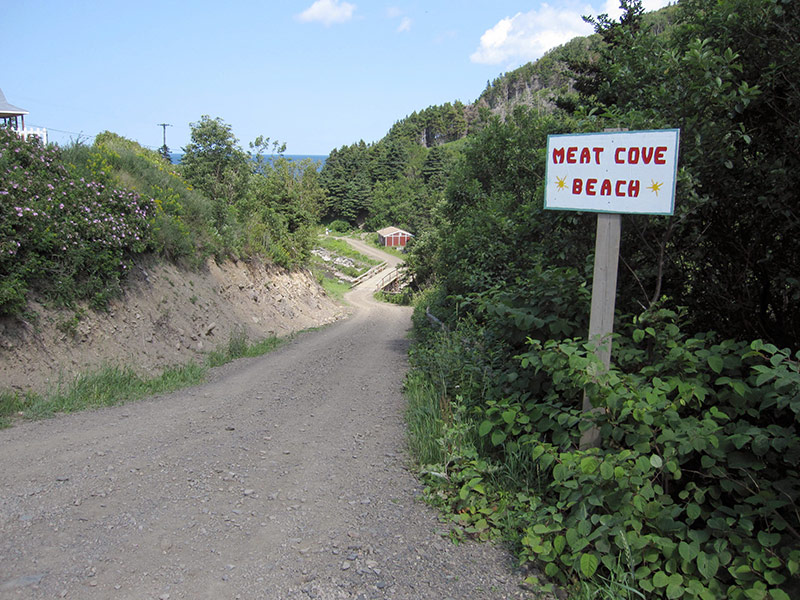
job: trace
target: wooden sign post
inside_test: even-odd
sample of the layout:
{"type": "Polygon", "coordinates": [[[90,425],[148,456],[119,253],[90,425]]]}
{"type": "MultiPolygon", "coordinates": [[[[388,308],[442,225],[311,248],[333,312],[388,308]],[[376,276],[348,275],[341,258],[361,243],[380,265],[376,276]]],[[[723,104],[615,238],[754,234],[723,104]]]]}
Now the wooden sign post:
{"type": "MultiPolygon", "coordinates": [[[[548,136],[545,196],[545,209],[598,212],[590,321],[588,340],[596,345],[596,353],[607,370],[610,366],[622,213],[673,215],[677,165],[679,129],[647,131],[608,131],[602,133],[548,136]]],[[[590,428],[581,436],[580,449],[600,446],[600,432],[595,428],[590,428]]],[[[585,393],[582,408],[583,412],[594,410],[591,400],[585,393]]]]}
{"type": "MultiPolygon", "coordinates": [[[[617,280],[619,249],[621,233],[621,214],[611,213],[600,213],[597,217],[597,224],[590,319],[588,340],[597,344],[595,352],[602,362],[605,369],[609,369],[611,354],[617,280]]],[[[595,428],[589,428],[581,437],[580,448],[598,447],[600,443],[600,432],[595,428]]],[[[593,407],[588,395],[584,394],[582,408],[583,412],[591,411],[593,407]]]]}

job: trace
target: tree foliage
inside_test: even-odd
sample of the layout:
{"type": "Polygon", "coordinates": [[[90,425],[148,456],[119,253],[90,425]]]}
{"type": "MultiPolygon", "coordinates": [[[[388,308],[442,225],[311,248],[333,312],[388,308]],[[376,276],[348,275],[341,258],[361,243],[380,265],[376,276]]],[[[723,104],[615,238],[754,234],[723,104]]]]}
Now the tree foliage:
{"type": "Polygon", "coordinates": [[[327,159],[321,173],[322,183],[326,190],[329,201],[327,208],[327,217],[331,220],[340,219],[353,224],[367,214],[371,203],[371,187],[368,149],[366,144],[362,141],[357,144],[332,150],[327,159]]]}
{"type": "Polygon", "coordinates": [[[187,181],[207,193],[213,207],[214,224],[227,249],[235,255],[261,255],[285,267],[294,267],[308,260],[313,243],[313,227],[319,222],[326,200],[317,166],[313,161],[294,162],[282,157],[286,145],[260,135],[250,145],[250,155],[241,148],[230,127],[220,119],[203,116],[200,121],[192,124],[191,143],[186,147],[182,165],[187,181]]]}
{"type": "Polygon", "coordinates": [[[445,144],[428,149],[398,129],[394,129],[377,144],[368,145],[363,142],[332,150],[321,171],[321,182],[327,192],[328,204],[325,218],[329,221],[342,220],[354,225],[363,225],[373,230],[392,225],[406,229],[413,233],[420,233],[433,222],[435,208],[443,196],[449,167],[457,153],[445,144]]]}
{"type": "Polygon", "coordinates": [[[247,171],[247,156],[238,145],[238,139],[233,135],[231,126],[220,119],[203,115],[199,121],[191,124],[191,142],[185,147],[182,163],[186,178],[212,197],[219,195],[226,199],[229,203],[235,201],[242,188],[232,187],[247,171]]]}
{"type": "Polygon", "coordinates": [[[580,89],[585,110],[604,111],[615,124],[642,127],[680,127],[681,133],[680,163],[682,170],[676,216],[668,220],[633,219],[628,245],[641,250],[631,252],[629,265],[642,287],[641,301],[648,306],[663,294],[692,309],[691,318],[698,329],[714,328],[730,336],[762,336],[781,345],[795,345],[800,338],[800,238],[798,234],[797,191],[800,184],[800,155],[796,149],[800,131],[794,115],[800,105],[800,89],[790,82],[798,80],[800,14],[795,3],[775,0],[713,2],[696,0],[678,4],[677,25],[660,37],[644,26],[635,1],[620,24],[599,20],[596,28],[607,44],[591,70],[584,70],[580,89]]]}
{"type": "Polygon", "coordinates": [[[621,597],[786,599],[797,594],[800,568],[799,474],[797,468],[800,343],[800,222],[797,211],[800,134],[797,121],[800,12],[795,0],[687,0],[653,18],[643,14],[639,1],[622,2],[626,12],[618,23],[602,16],[593,19],[598,35],[591,60],[572,60],[576,93],[566,91],[553,115],[519,107],[502,119],[490,119],[465,144],[462,161],[450,172],[435,231],[424,235],[409,261],[419,279],[434,283],[415,313],[414,367],[438,386],[433,396],[441,418],[441,463],[428,468],[433,500],[448,508],[469,534],[482,539],[502,530],[518,545],[524,559],[541,561],[546,574],[563,585],[603,581],[621,597]],[[612,368],[605,373],[585,341],[595,220],[590,214],[542,211],[546,136],[550,133],[591,132],[613,127],[681,130],[676,210],[673,217],[624,217],[612,368]],[[602,449],[580,451],[580,433],[593,422],[602,431],[602,449]],[[600,410],[588,417],[580,412],[584,391],[600,410]],[[426,314],[434,314],[445,326],[440,332],[430,328],[426,314]]]}

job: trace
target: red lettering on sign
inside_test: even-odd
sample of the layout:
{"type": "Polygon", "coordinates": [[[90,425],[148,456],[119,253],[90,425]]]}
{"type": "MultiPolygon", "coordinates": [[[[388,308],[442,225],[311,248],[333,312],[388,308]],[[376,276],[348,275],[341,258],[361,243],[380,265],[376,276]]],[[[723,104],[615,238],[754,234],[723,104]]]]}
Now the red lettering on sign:
{"type": "Polygon", "coordinates": [[[614,157],[617,164],[638,164],[640,161],[645,164],[649,164],[652,162],[655,164],[662,165],[666,164],[666,159],[665,154],[668,148],[664,146],[656,147],[633,147],[629,148],[623,147],[616,148],[614,157]]]}
{"type": "MultiPolygon", "coordinates": [[[[601,161],[601,156],[604,150],[602,147],[583,148],[575,147],[569,147],[567,148],[561,147],[559,148],[554,148],[552,152],[552,160],[553,164],[561,164],[565,163],[572,164],[590,164],[593,162],[599,165],[601,161]]],[[[624,160],[618,162],[623,164],[624,160]]]]}
{"type": "Polygon", "coordinates": [[[641,184],[640,180],[614,180],[606,179],[599,181],[595,178],[590,178],[586,180],[579,178],[574,178],[572,184],[572,195],[581,195],[594,196],[598,195],[598,182],[599,184],[599,195],[604,196],[609,196],[613,194],[618,197],[638,197],[641,188],[641,184]]]}
{"type": "Polygon", "coordinates": [[[569,147],[567,150],[567,155],[566,159],[568,164],[574,164],[577,162],[575,156],[577,152],[577,147],[569,147]]]}

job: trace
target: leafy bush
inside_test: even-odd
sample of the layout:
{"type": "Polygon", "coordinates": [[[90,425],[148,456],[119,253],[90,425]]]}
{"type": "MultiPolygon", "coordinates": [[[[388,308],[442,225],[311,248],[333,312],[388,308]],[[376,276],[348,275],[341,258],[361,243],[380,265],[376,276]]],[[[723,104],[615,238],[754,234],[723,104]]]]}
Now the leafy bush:
{"type": "Polygon", "coordinates": [[[60,151],[54,147],[44,147],[36,140],[24,141],[11,131],[0,128],[0,277],[0,314],[17,314],[24,309],[27,291],[35,290],[56,304],[69,305],[79,299],[88,299],[93,306],[102,307],[117,292],[132,257],[146,250],[150,239],[155,208],[154,202],[135,193],[111,188],[99,182],[73,178],[61,164],[60,151]]]}
{"type": "Polygon", "coordinates": [[[328,227],[332,231],[336,233],[344,234],[350,232],[351,228],[350,224],[342,220],[338,219],[331,222],[328,227]]]}
{"type": "Polygon", "coordinates": [[[413,301],[413,292],[410,288],[406,287],[402,291],[393,293],[381,291],[378,291],[373,294],[374,298],[380,301],[398,305],[407,306],[411,305],[413,301]]]}
{"type": "Polygon", "coordinates": [[[420,295],[413,319],[418,342],[413,348],[411,357],[413,366],[435,374],[452,399],[457,393],[471,406],[502,398],[513,392],[528,398],[535,392],[530,377],[520,371],[513,358],[526,349],[526,341],[529,336],[545,339],[557,337],[572,337],[587,329],[589,295],[582,277],[574,268],[543,268],[536,264],[513,281],[492,286],[483,291],[462,296],[446,296],[444,288],[431,288],[420,295]],[[453,331],[450,335],[430,335],[426,314],[427,309],[453,331]],[[450,359],[454,362],[443,367],[439,362],[450,359]]]}
{"type": "MultiPolygon", "coordinates": [[[[606,373],[588,345],[577,339],[530,341],[528,350],[520,354],[517,376],[533,394],[517,390],[476,404],[457,397],[451,412],[465,411],[462,421],[474,437],[447,466],[447,479],[428,476],[436,502],[449,508],[466,528],[496,528],[517,543],[522,560],[543,563],[546,576],[565,586],[581,580],[621,581],[620,570],[649,598],[789,598],[800,569],[800,519],[796,510],[800,489],[800,439],[797,428],[800,411],[800,356],[761,342],[716,341],[713,333],[689,338],[680,331],[675,313],[661,310],[640,319],[617,339],[614,366],[606,373]],[[601,449],[578,450],[582,431],[593,425],[601,430],[601,449]],[[601,410],[584,415],[580,410],[584,389],[601,410]]],[[[439,361],[438,368],[462,373],[469,361],[439,361]]],[[[508,371],[494,383],[499,388],[511,378],[508,371]]],[[[430,381],[440,381],[444,375],[429,370],[430,381]]],[[[429,466],[427,472],[443,471],[429,466]]]]}
{"type": "Polygon", "coordinates": [[[64,159],[72,171],[84,177],[104,182],[107,186],[123,186],[153,198],[156,206],[152,229],[152,249],[171,261],[200,265],[208,255],[221,255],[226,253],[220,233],[213,225],[213,208],[211,202],[183,179],[176,166],[167,162],[156,152],[144,148],[135,142],[110,132],[103,132],[97,136],[92,146],[74,145],[63,150],[64,159]]]}
{"type": "Polygon", "coordinates": [[[310,258],[317,237],[316,230],[323,202],[323,195],[316,164],[309,160],[297,162],[276,156],[268,165],[259,165],[259,171],[251,174],[246,193],[235,205],[239,220],[262,232],[258,251],[285,268],[292,268],[306,263],[310,258]]]}

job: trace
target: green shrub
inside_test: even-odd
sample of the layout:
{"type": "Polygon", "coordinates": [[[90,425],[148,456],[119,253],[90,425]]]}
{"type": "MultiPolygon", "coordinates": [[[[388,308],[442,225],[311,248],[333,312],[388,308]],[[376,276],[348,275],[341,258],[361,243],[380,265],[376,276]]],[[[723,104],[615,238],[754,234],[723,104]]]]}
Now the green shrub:
{"type": "Polygon", "coordinates": [[[65,149],[64,158],[74,172],[112,186],[123,186],[153,198],[156,208],[152,231],[152,248],[167,259],[176,262],[186,262],[193,266],[200,264],[207,256],[225,254],[217,233],[213,226],[214,215],[212,202],[203,196],[184,180],[177,167],[167,162],[156,152],[144,148],[135,142],[110,132],[103,132],[97,136],[92,146],[75,145],[65,149]]]}
{"type": "MultiPolygon", "coordinates": [[[[593,354],[577,342],[534,343],[521,362],[554,382],[534,410],[526,412],[533,426],[516,440],[530,448],[532,459],[552,473],[552,481],[543,492],[548,507],[534,515],[522,539],[524,556],[546,561],[546,574],[565,581],[574,573],[590,578],[598,568],[612,569],[623,551],[631,551],[637,585],[652,598],[789,598],[783,587],[800,569],[797,532],[800,527],[796,506],[799,494],[800,439],[796,427],[800,410],[800,356],[757,341],[749,345],[730,341],[714,343],[711,335],[685,339],[672,322],[658,328],[650,326],[634,330],[631,345],[620,350],[622,366],[639,366],[627,374],[616,368],[603,375],[593,354]],[[591,416],[603,436],[601,451],[574,451],[580,417],[573,402],[587,387],[601,410],[591,416]]],[[[519,418],[505,412],[482,429],[487,434],[498,425],[504,433],[519,418]]]]}
{"type": "Polygon", "coordinates": [[[0,314],[13,315],[24,309],[27,291],[35,290],[48,300],[60,305],[69,305],[79,299],[88,299],[93,306],[102,307],[118,290],[132,257],[145,251],[149,244],[155,207],[154,202],[133,192],[109,188],[101,182],[72,178],[61,162],[60,151],[55,147],[43,147],[37,140],[25,141],[9,130],[0,128],[0,273],[0,314]]]}
{"type": "Polygon", "coordinates": [[[404,288],[401,292],[390,293],[381,291],[375,292],[374,296],[377,300],[393,304],[404,306],[408,306],[412,304],[413,300],[413,291],[409,288],[404,288]]]}
{"type": "MultiPolygon", "coordinates": [[[[447,479],[426,476],[435,502],[448,508],[467,527],[494,526],[517,545],[521,560],[540,563],[549,579],[566,586],[579,582],[635,582],[636,598],[757,598],[785,600],[797,591],[800,554],[798,513],[800,444],[797,428],[800,411],[800,355],[760,342],[716,341],[712,333],[688,337],[680,331],[676,314],[663,310],[644,316],[616,337],[613,367],[606,373],[588,345],[578,339],[529,340],[529,348],[518,356],[518,369],[499,373],[485,385],[506,386],[506,396],[484,395],[484,402],[454,397],[452,412],[466,411],[461,421],[474,433],[460,460],[448,465],[447,479]],[[593,425],[600,429],[601,449],[578,450],[582,431],[593,425]],[[585,389],[599,410],[585,415],[580,410],[585,389]],[[523,380],[530,394],[506,384],[523,380]]],[[[446,371],[464,372],[464,365],[442,359],[448,352],[438,344],[440,375],[430,377],[447,381],[446,371]]],[[[436,336],[460,343],[452,334],[441,333],[436,336]]],[[[620,586],[619,597],[630,597],[620,586]]]]}
{"type": "Polygon", "coordinates": [[[520,370],[514,357],[525,350],[527,337],[546,339],[575,336],[586,330],[589,298],[584,281],[576,270],[563,268],[543,268],[536,266],[512,282],[490,286],[483,292],[462,296],[446,296],[442,288],[431,288],[419,296],[413,318],[415,334],[420,342],[412,348],[411,364],[428,373],[446,388],[452,397],[459,393],[468,405],[479,405],[491,400],[496,401],[514,393],[523,401],[533,397],[536,390],[530,374],[520,370]],[[426,314],[427,309],[453,333],[434,335],[426,314]]]}
{"type": "Polygon", "coordinates": [[[330,230],[336,233],[344,234],[348,233],[351,229],[350,224],[345,221],[341,220],[334,220],[327,226],[330,230]]]}

